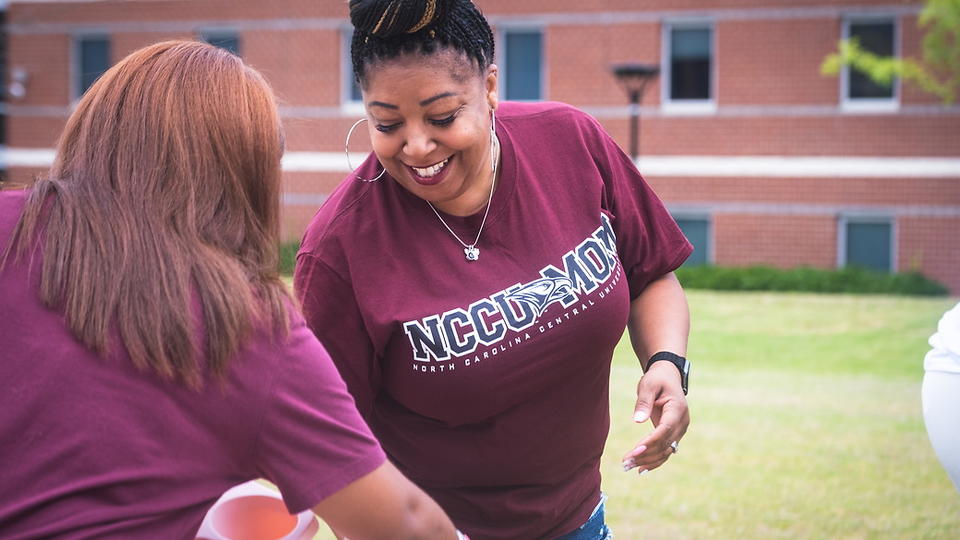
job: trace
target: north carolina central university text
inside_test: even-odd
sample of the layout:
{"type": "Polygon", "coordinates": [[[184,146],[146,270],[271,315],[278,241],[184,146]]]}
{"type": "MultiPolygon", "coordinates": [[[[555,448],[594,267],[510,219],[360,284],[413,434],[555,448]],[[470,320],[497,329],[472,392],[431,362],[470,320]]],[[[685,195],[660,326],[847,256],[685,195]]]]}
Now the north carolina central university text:
{"type": "MultiPolygon", "coordinates": [[[[562,256],[562,269],[550,264],[539,271],[539,277],[527,283],[519,283],[476,301],[465,308],[456,308],[443,313],[404,323],[403,328],[412,346],[414,359],[418,362],[441,362],[470,355],[482,346],[491,347],[483,356],[496,355],[531,338],[530,331],[550,305],[558,302],[565,308],[581,303],[571,311],[575,315],[593,305],[592,299],[580,302],[582,296],[593,292],[602,286],[611,287],[616,283],[606,283],[613,274],[619,280],[619,269],[615,235],[607,215],[601,214],[601,225],[588,237],[562,256]],[[504,343],[508,330],[515,333],[504,343]]],[[[540,333],[569,319],[572,313],[568,312],[541,325],[540,333]]],[[[427,371],[426,366],[414,364],[414,369],[427,371]]],[[[454,367],[439,365],[441,369],[454,367]]]]}

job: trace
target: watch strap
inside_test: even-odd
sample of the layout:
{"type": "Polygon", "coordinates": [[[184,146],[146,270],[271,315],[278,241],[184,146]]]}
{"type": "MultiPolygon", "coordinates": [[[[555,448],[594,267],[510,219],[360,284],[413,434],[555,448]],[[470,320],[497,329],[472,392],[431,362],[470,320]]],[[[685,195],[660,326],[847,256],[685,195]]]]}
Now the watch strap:
{"type": "Polygon", "coordinates": [[[667,361],[673,364],[680,371],[682,388],[684,395],[686,395],[688,391],[689,365],[689,361],[684,357],[668,351],[660,351],[655,354],[648,360],[647,367],[648,370],[656,361],[667,361]]]}

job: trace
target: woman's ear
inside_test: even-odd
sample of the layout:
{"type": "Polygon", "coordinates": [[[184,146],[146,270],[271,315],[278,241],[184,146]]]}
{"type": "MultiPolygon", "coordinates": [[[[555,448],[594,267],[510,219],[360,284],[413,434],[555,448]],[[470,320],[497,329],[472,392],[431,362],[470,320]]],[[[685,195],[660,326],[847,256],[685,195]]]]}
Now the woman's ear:
{"type": "Polygon", "coordinates": [[[485,81],[485,87],[488,103],[491,109],[496,109],[498,102],[498,77],[499,73],[497,65],[491,63],[486,70],[485,81]]]}

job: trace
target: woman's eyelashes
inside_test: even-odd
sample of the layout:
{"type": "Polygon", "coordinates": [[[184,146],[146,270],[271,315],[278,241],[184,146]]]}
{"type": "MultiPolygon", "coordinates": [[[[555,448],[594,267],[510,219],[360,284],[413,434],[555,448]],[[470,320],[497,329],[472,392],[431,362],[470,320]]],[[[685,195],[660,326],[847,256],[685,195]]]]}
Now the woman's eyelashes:
{"type": "Polygon", "coordinates": [[[431,123],[437,126],[444,127],[448,126],[453,123],[457,116],[457,113],[454,113],[449,116],[444,118],[435,120],[431,120],[431,123]]]}
{"type": "Polygon", "coordinates": [[[377,130],[383,133],[388,133],[394,131],[398,126],[399,128],[400,123],[386,124],[382,124],[378,123],[375,127],[377,130]]]}
{"type": "MultiPolygon", "coordinates": [[[[459,109],[448,116],[442,118],[429,120],[430,124],[440,127],[446,127],[451,125],[456,119],[460,113],[460,109],[459,109]]],[[[378,123],[374,126],[377,130],[383,133],[389,133],[395,131],[403,122],[396,122],[390,124],[378,123]]]]}
{"type": "Polygon", "coordinates": [[[432,124],[442,127],[450,126],[463,110],[465,106],[461,106],[447,116],[443,118],[432,120],[431,121],[432,124]]]}

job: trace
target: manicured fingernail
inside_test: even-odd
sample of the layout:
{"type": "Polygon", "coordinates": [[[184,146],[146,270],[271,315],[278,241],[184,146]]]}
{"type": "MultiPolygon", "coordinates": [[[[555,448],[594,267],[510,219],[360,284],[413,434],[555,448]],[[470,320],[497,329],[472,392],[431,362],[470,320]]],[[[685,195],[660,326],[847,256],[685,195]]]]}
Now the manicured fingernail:
{"type": "Polygon", "coordinates": [[[634,419],[635,422],[641,423],[647,420],[648,416],[648,412],[643,410],[639,410],[635,412],[634,419]]]}
{"type": "Polygon", "coordinates": [[[645,474],[649,472],[647,469],[640,469],[638,473],[639,476],[643,476],[645,474]]]}
{"type": "Polygon", "coordinates": [[[622,461],[623,472],[627,472],[633,468],[637,466],[636,465],[634,461],[630,459],[622,461]]]}

